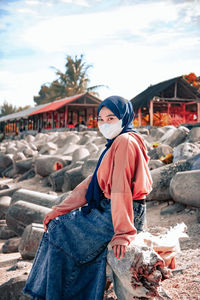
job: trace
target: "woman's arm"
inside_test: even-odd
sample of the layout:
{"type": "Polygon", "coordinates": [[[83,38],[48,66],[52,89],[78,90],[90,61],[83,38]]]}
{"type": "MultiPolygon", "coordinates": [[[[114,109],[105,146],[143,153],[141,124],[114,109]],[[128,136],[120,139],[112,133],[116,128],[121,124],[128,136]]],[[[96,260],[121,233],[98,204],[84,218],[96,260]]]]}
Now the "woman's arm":
{"type": "Polygon", "coordinates": [[[92,175],[90,175],[77,186],[66,199],[65,199],[58,205],[52,207],[52,211],[49,212],[45,217],[43,221],[45,231],[47,231],[47,225],[50,221],[51,220],[57,217],[65,214],[73,210],[74,209],[81,207],[86,204],[86,200],[85,197],[89,183],[90,183],[92,175]]]}
{"type": "Polygon", "coordinates": [[[137,231],[136,230],[133,223],[133,201],[132,188],[131,186],[133,177],[135,172],[137,156],[137,150],[134,145],[130,140],[128,135],[128,137],[121,139],[116,147],[113,159],[114,159],[114,163],[112,173],[111,200],[111,210],[114,229],[115,233],[111,241],[111,244],[114,249],[119,252],[119,248],[123,249],[125,247],[115,247],[118,246],[125,246],[129,245],[134,238],[137,231]]]}
{"type": "Polygon", "coordinates": [[[115,233],[111,241],[112,246],[116,257],[123,257],[127,245],[135,238],[136,230],[133,224],[133,197],[131,185],[137,163],[136,159],[137,155],[137,151],[136,151],[133,138],[129,139],[129,134],[118,136],[118,138],[113,142],[111,147],[105,156],[98,170],[97,175],[99,184],[104,193],[107,198],[111,199],[111,209],[113,225],[115,233]]]}

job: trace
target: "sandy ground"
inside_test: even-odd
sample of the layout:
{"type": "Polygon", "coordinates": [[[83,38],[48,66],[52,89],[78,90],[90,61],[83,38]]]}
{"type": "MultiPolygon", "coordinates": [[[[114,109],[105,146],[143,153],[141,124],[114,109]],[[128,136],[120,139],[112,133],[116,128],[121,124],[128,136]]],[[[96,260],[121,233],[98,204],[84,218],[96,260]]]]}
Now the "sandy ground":
{"type": "MultiPolygon", "coordinates": [[[[148,230],[152,233],[161,233],[172,226],[176,225],[178,223],[184,222],[187,226],[187,231],[189,238],[180,241],[181,251],[176,257],[176,269],[172,271],[173,275],[170,279],[165,280],[162,285],[169,296],[172,300],[200,300],[200,224],[197,217],[198,213],[197,209],[190,207],[183,208],[182,210],[168,214],[161,215],[161,211],[165,210],[168,205],[171,207],[172,203],[152,202],[148,203],[147,214],[147,218],[148,230]]],[[[31,267],[32,262],[27,260],[28,261],[22,260],[19,253],[3,254],[1,248],[5,241],[0,240],[0,285],[13,277],[28,273],[31,267]]],[[[18,183],[12,181],[7,183],[10,187],[18,185],[18,186],[32,190],[40,191],[46,193],[51,192],[51,188],[44,185],[44,183],[39,176],[35,178],[18,183]]],[[[105,295],[105,299],[116,299],[111,288],[105,295]]]]}

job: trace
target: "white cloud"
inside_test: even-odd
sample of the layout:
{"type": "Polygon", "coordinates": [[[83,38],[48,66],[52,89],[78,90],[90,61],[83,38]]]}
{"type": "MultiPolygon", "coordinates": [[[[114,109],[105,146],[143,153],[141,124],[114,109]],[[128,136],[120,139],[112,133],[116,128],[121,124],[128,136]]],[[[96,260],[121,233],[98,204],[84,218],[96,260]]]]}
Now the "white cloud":
{"type": "Polygon", "coordinates": [[[74,5],[89,7],[90,6],[88,2],[89,1],[83,0],[61,0],[61,2],[65,3],[76,4],[74,5]]]}
{"type": "Polygon", "coordinates": [[[27,5],[33,6],[38,5],[41,3],[40,0],[26,0],[25,3],[27,5]]]}
{"type": "Polygon", "coordinates": [[[200,4],[199,0],[195,0],[191,1],[187,1],[189,2],[183,4],[182,7],[183,9],[184,7],[185,13],[185,18],[183,20],[188,23],[192,20],[194,21],[194,18],[199,17],[200,17],[200,4]]]}
{"type": "Polygon", "coordinates": [[[15,11],[17,11],[17,13],[28,14],[35,14],[37,13],[33,10],[28,8],[19,8],[15,11]]]}
{"type": "Polygon", "coordinates": [[[145,5],[143,4],[123,7],[112,11],[96,13],[75,15],[68,16],[54,17],[44,21],[39,22],[32,27],[27,29],[22,35],[22,37],[28,44],[37,49],[54,52],[55,51],[65,50],[68,45],[87,45],[95,43],[99,44],[105,42],[109,43],[115,41],[120,34],[123,39],[123,34],[146,36],[145,35],[152,23],[161,22],[166,22],[175,21],[178,16],[178,11],[174,9],[174,5],[165,4],[164,1],[160,3],[156,3],[152,8],[152,4],[145,5]]]}
{"type": "Polygon", "coordinates": [[[51,6],[54,5],[63,4],[61,3],[67,4],[71,4],[79,6],[89,7],[90,6],[87,0],[44,0],[46,1],[38,0],[25,0],[25,4],[28,5],[44,5],[44,4],[48,6],[51,5],[51,6]]]}

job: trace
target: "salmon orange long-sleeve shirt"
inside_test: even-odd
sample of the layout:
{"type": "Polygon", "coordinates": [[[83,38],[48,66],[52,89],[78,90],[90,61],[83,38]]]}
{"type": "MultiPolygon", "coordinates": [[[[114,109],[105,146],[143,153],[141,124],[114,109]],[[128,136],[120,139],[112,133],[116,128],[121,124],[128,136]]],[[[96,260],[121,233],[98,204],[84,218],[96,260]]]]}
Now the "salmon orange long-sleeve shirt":
{"type": "MultiPolygon", "coordinates": [[[[130,132],[120,135],[116,138],[111,146],[104,156],[97,172],[97,178],[100,187],[104,193],[105,197],[111,200],[111,206],[112,220],[115,233],[111,241],[111,245],[128,245],[133,240],[136,233],[136,230],[133,224],[133,202],[143,198],[151,191],[152,181],[148,165],[149,158],[147,155],[147,151],[142,137],[136,133],[130,132]]],[[[81,207],[87,203],[85,196],[92,176],[89,176],[74,189],[68,198],[64,200],[61,204],[57,205],[52,208],[55,213],[55,217],[69,212],[74,209],[81,207]]]]}

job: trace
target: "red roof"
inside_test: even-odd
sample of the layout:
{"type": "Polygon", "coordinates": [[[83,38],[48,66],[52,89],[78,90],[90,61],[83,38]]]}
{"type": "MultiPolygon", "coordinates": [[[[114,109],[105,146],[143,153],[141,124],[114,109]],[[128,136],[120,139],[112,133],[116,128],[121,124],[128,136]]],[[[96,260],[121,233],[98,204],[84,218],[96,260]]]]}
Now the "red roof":
{"type": "Polygon", "coordinates": [[[68,97],[64,99],[56,101],[49,103],[45,106],[35,111],[28,115],[31,115],[29,116],[33,115],[47,112],[52,111],[54,111],[67,104],[70,102],[71,102],[77,99],[82,97],[82,96],[86,94],[87,93],[83,93],[83,94],[76,95],[72,97],[68,97]]]}

